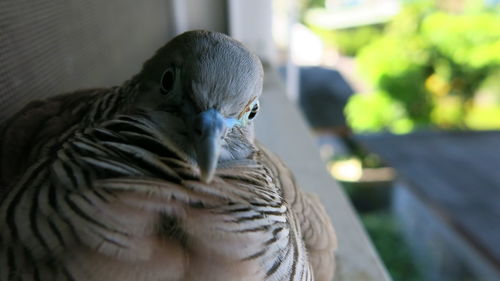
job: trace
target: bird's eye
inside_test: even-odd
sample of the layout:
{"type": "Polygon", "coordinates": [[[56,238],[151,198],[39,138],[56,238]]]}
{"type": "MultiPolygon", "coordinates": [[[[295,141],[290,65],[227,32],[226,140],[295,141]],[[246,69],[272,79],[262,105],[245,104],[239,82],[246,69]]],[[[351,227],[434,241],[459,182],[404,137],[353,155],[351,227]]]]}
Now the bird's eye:
{"type": "Polygon", "coordinates": [[[246,126],[248,122],[249,121],[255,118],[259,109],[259,102],[255,98],[249,101],[249,102],[243,111],[238,115],[238,119],[235,119],[238,126],[246,126]]]}
{"type": "Polygon", "coordinates": [[[252,108],[248,116],[248,120],[250,120],[254,119],[257,114],[257,113],[259,109],[259,104],[257,101],[252,108]]]}
{"type": "Polygon", "coordinates": [[[174,71],[171,69],[167,69],[163,74],[161,80],[161,90],[163,94],[167,94],[171,91],[172,91],[174,85],[175,79],[174,71]]]}

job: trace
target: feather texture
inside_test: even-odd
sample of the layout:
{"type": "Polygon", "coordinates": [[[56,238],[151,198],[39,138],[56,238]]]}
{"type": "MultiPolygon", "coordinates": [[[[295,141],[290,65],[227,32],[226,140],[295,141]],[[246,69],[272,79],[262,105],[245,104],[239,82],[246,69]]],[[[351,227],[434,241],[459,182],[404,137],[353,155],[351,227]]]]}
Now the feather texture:
{"type": "Polygon", "coordinates": [[[94,281],[131,280],[138,281],[173,280],[331,280],[333,273],[333,252],[336,246],[333,228],[317,197],[302,192],[297,186],[290,172],[277,157],[252,140],[247,128],[233,128],[226,136],[227,157],[220,160],[213,180],[209,183],[200,181],[200,172],[189,151],[175,138],[181,133],[172,131],[179,121],[175,114],[144,110],[143,106],[134,106],[133,99],[143,87],[132,80],[121,87],[77,92],[30,104],[2,125],[0,178],[3,190],[0,201],[0,281],[23,280],[90,280],[94,281]]]}

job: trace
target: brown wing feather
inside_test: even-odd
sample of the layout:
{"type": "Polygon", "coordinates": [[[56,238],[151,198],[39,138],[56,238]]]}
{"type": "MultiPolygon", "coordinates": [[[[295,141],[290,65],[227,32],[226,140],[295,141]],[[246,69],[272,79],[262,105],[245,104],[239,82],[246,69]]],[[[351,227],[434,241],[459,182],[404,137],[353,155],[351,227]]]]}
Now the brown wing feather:
{"type": "Polygon", "coordinates": [[[92,103],[93,98],[98,94],[109,90],[106,89],[89,89],[56,96],[43,100],[38,100],[30,102],[26,106],[0,125],[0,199],[2,196],[2,190],[14,182],[18,177],[22,175],[26,168],[36,160],[41,146],[54,137],[60,135],[68,129],[82,120],[83,115],[87,112],[89,107],[92,103]]]}
{"type": "Polygon", "coordinates": [[[335,259],[334,252],[337,246],[337,240],[334,229],[326,212],[322,204],[317,196],[303,191],[298,187],[291,172],[278,157],[264,148],[261,144],[257,144],[262,154],[262,162],[273,170],[273,173],[279,178],[283,191],[283,195],[285,199],[291,207],[299,221],[301,228],[302,237],[305,243],[316,281],[329,281],[333,279],[335,267],[335,259]]]}

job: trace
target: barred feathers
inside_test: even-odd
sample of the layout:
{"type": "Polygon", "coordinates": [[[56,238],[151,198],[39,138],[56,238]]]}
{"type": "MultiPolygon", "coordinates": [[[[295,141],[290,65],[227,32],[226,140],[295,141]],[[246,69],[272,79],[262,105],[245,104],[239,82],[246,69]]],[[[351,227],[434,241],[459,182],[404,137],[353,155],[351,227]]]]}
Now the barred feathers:
{"type": "Polygon", "coordinates": [[[175,37],[146,62],[141,71],[120,87],[86,90],[31,103],[0,126],[0,281],[206,281],[235,280],[258,281],[329,281],[333,277],[335,236],[326,212],[317,198],[298,189],[291,174],[278,158],[253,140],[252,120],[257,109],[253,107],[262,92],[263,70],[260,60],[240,43],[223,34],[206,31],[190,31],[175,37]]]}
{"type": "Polygon", "coordinates": [[[306,252],[298,216],[286,201],[286,190],[295,191],[294,182],[287,182],[287,187],[283,186],[282,178],[291,175],[278,175],[281,164],[267,151],[257,149],[250,159],[234,160],[221,163],[214,180],[209,184],[198,182],[199,173],[187,156],[170,141],[146,115],[139,112],[133,114],[113,116],[113,112],[102,110],[102,105],[117,102],[119,93],[113,92],[96,97],[91,94],[86,123],[93,126],[84,126],[80,123],[66,125],[65,130],[49,138],[48,145],[40,149],[36,158],[19,180],[11,187],[0,204],[0,280],[191,280],[313,280],[313,274],[306,252]]]}

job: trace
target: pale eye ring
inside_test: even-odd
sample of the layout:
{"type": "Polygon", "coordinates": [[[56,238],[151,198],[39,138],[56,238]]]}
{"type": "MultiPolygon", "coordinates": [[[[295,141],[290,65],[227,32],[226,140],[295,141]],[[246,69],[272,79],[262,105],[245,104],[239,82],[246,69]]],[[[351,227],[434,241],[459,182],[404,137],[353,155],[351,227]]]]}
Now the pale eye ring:
{"type": "Polygon", "coordinates": [[[238,119],[233,119],[237,122],[236,124],[241,127],[246,126],[248,122],[249,121],[255,118],[259,109],[259,101],[254,99],[253,100],[249,102],[249,106],[248,104],[243,111],[242,111],[238,117],[238,119]]]}

